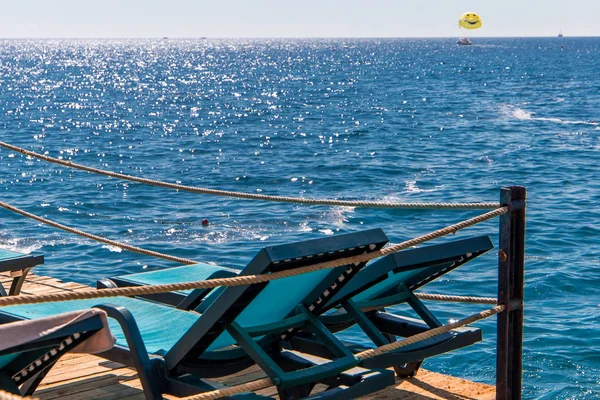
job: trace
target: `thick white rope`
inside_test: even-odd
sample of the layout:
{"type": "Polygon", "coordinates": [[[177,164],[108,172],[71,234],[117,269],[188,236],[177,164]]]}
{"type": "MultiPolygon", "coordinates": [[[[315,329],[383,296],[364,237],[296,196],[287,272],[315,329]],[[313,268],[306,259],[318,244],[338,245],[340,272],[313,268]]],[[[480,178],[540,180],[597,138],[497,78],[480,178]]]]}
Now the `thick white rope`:
{"type": "Polygon", "coordinates": [[[422,209],[493,209],[498,208],[501,204],[494,202],[470,203],[439,203],[370,201],[323,199],[311,199],[295,197],[263,195],[259,194],[212,189],[171,183],[99,169],[52,157],[31,151],[0,141],[0,146],[34,158],[76,169],[111,177],[160,187],[173,189],[200,194],[214,195],[247,199],[312,205],[381,208],[422,209]]]}
{"type": "Polygon", "coordinates": [[[431,300],[438,301],[455,302],[472,303],[479,304],[497,304],[497,299],[490,297],[466,296],[444,295],[439,294],[423,293],[415,293],[416,297],[423,300],[431,300]]]}
{"type": "Polygon", "coordinates": [[[116,241],[82,231],[50,220],[25,211],[0,201],[0,206],[10,211],[14,212],[50,226],[84,237],[103,243],[105,243],[125,250],[168,260],[184,264],[195,264],[199,261],[174,256],[146,249],[116,241]]]}
{"type": "Polygon", "coordinates": [[[204,288],[213,288],[221,286],[235,286],[266,282],[316,271],[344,266],[356,263],[362,263],[397,252],[440,237],[455,233],[460,230],[479,223],[504,214],[508,212],[508,207],[503,207],[475,217],[388,247],[368,253],[319,263],[307,266],[261,275],[248,275],[226,278],[171,284],[115,288],[74,292],[59,293],[33,296],[14,296],[0,297],[0,307],[17,304],[30,304],[54,301],[63,301],[81,299],[103,298],[117,296],[134,296],[176,291],[204,288]]]}

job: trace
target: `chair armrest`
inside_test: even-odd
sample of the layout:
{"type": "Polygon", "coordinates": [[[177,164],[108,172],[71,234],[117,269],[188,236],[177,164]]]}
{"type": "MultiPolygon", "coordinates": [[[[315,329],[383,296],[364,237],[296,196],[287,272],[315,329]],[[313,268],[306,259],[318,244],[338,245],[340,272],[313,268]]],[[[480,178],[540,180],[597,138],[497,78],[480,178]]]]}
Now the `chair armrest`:
{"type": "Polygon", "coordinates": [[[4,272],[21,271],[44,263],[44,255],[35,256],[27,255],[18,256],[19,253],[14,253],[17,255],[16,257],[0,260],[0,272],[4,272]]]}

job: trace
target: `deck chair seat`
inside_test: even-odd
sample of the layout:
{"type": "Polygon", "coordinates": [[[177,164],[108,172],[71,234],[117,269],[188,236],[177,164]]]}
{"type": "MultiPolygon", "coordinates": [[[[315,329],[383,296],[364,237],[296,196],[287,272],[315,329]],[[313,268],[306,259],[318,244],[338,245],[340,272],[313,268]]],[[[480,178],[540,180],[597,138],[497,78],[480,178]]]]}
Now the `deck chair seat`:
{"type": "MultiPolygon", "coordinates": [[[[4,313],[31,319],[50,317],[57,314],[93,307],[99,304],[110,304],[126,308],[131,314],[137,323],[146,348],[150,354],[164,355],[187,331],[198,319],[199,315],[145,301],[141,301],[127,297],[108,297],[108,298],[45,303],[39,304],[30,304],[10,306],[1,309],[4,313]]],[[[114,319],[109,319],[109,326],[119,345],[127,347],[127,341],[121,325],[114,319]]]]}
{"type": "MultiPolygon", "coordinates": [[[[345,372],[358,366],[356,358],[319,322],[317,315],[334,295],[363,267],[363,262],[262,283],[226,287],[200,312],[183,310],[167,305],[136,298],[119,297],[28,305],[9,306],[0,309],[0,318],[30,318],[75,308],[94,306],[105,310],[118,324],[113,323],[117,346],[102,356],[112,360],[135,366],[139,374],[148,399],[161,398],[163,393],[185,396],[216,388],[204,378],[229,375],[248,366],[248,360],[259,365],[276,384],[281,398],[309,397],[315,384],[319,382],[338,387],[319,394],[316,398],[339,399],[350,398],[378,390],[395,383],[391,371],[379,370],[353,376],[345,372]],[[281,342],[298,330],[308,330],[330,347],[334,356],[325,364],[315,365],[306,360],[300,361],[282,346],[281,342]]],[[[367,231],[265,248],[258,253],[242,271],[240,275],[264,274],[365,253],[379,249],[388,241],[381,229],[367,231]]],[[[204,299],[208,293],[191,292],[204,299]]]]}
{"type": "MultiPolygon", "coordinates": [[[[124,287],[146,285],[153,285],[170,284],[184,282],[191,276],[196,280],[203,280],[232,277],[238,275],[240,270],[221,266],[204,263],[200,263],[181,267],[174,267],[167,270],[159,270],[101,280],[97,283],[97,288],[124,287]]],[[[162,303],[176,306],[180,304],[186,297],[194,292],[193,290],[183,290],[178,292],[146,295],[142,297],[162,303]]],[[[209,299],[219,294],[223,289],[219,288],[213,290],[207,289],[195,291],[207,293],[202,301],[209,299]]],[[[189,309],[192,307],[188,305],[183,307],[189,309]]]]}
{"type": "Polygon", "coordinates": [[[0,296],[15,295],[19,294],[24,281],[30,269],[40,264],[44,264],[44,257],[41,255],[31,255],[4,249],[0,249],[0,272],[10,272],[10,276],[12,279],[11,286],[7,292],[0,282],[0,296]]]}

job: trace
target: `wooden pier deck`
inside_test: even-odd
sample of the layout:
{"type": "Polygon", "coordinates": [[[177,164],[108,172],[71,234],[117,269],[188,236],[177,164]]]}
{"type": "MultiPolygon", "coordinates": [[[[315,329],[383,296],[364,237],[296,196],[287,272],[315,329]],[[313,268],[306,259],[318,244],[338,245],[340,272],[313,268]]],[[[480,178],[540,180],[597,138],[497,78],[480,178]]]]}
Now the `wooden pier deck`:
{"type": "MultiPolygon", "coordinates": [[[[95,356],[84,354],[68,354],[61,359],[44,380],[34,395],[43,400],[57,399],[66,400],[82,399],[113,400],[124,400],[145,399],[135,370],[95,356]]],[[[461,400],[487,400],[495,398],[495,387],[428,371],[422,369],[415,378],[397,380],[396,386],[390,387],[373,395],[363,398],[377,400],[392,399],[423,400],[438,399],[461,400]]],[[[30,274],[21,291],[22,295],[34,295],[73,291],[90,290],[88,286],[72,282],[63,282],[54,278],[30,274]]],[[[222,379],[223,383],[230,385],[240,384],[262,378],[266,376],[256,367],[252,367],[242,372],[222,379]]],[[[0,273],[0,280],[4,286],[9,286],[10,279],[7,273],[0,273]]],[[[265,395],[276,396],[276,391],[271,387],[258,392],[265,395]]],[[[172,396],[164,396],[169,399],[177,399],[172,396]]]]}

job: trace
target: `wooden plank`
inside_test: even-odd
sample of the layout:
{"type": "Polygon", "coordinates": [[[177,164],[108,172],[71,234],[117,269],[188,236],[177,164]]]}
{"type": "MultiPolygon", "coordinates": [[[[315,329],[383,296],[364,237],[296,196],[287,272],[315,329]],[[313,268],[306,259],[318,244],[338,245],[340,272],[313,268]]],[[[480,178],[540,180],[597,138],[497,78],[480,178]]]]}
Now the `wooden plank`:
{"type": "Polygon", "coordinates": [[[49,374],[44,380],[44,384],[50,384],[63,381],[80,378],[97,375],[97,374],[113,370],[121,367],[120,364],[114,363],[107,364],[101,363],[97,363],[84,368],[80,368],[76,366],[63,371],[57,370],[57,373],[49,374]]]}
{"type": "MultiPolygon", "coordinates": [[[[142,390],[124,385],[116,384],[109,386],[96,388],[68,395],[60,396],[60,400],[69,400],[90,399],[117,400],[135,394],[143,394],[142,390]]],[[[39,399],[44,399],[41,395],[39,399]]]]}
{"type": "Polygon", "coordinates": [[[461,400],[469,400],[473,399],[484,400],[491,400],[495,399],[495,387],[493,386],[475,383],[459,378],[449,376],[428,371],[421,370],[417,376],[409,379],[400,380],[396,386],[368,396],[364,396],[364,399],[383,400],[400,398],[410,400],[442,400],[446,399],[461,400]]]}
{"type": "Polygon", "coordinates": [[[42,397],[47,400],[80,393],[97,388],[103,388],[109,386],[120,385],[125,381],[137,379],[137,375],[134,371],[127,369],[123,369],[119,370],[111,370],[106,373],[95,375],[86,379],[73,379],[67,382],[63,382],[59,385],[46,386],[36,392],[36,396],[42,397]]]}

